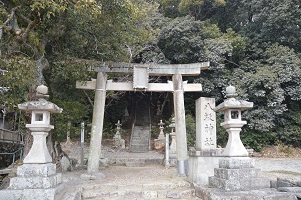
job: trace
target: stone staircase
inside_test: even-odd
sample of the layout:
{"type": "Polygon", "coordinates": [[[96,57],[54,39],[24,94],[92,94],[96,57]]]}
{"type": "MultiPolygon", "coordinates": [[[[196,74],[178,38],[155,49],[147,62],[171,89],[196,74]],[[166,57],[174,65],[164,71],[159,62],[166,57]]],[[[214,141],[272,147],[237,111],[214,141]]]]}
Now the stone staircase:
{"type": "Polygon", "coordinates": [[[146,97],[140,98],[142,99],[137,100],[135,110],[135,118],[132,130],[130,145],[130,151],[133,152],[141,153],[142,152],[146,152],[150,150],[150,133],[151,129],[150,124],[151,124],[150,109],[150,100],[146,97]]]}
{"type": "Polygon", "coordinates": [[[130,151],[133,152],[145,152],[149,151],[150,134],[150,130],[149,126],[134,126],[132,133],[132,135],[130,145],[130,151]]]}
{"type": "Polygon", "coordinates": [[[100,184],[96,185],[84,186],[82,192],[82,199],[84,200],[88,199],[99,200],[129,200],[152,199],[198,199],[194,197],[194,190],[191,186],[191,184],[185,181],[174,183],[167,182],[157,183],[153,183],[122,185],[100,184]]]}

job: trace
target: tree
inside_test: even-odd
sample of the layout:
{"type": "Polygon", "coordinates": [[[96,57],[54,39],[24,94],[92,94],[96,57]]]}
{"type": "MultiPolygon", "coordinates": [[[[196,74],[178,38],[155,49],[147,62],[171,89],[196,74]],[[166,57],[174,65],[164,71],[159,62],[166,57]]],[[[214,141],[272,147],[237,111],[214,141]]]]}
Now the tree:
{"type": "Polygon", "coordinates": [[[222,28],[223,31],[231,27],[236,31],[249,38],[254,43],[256,43],[262,47],[259,48],[265,48],[274,43],[276,43],[293,48],[300,53],[300,39],[299,35],[301,27],[300,10],[301,2],[297,0],[279,1],[281,0],[253,0],[249,1],[243,0],[228,1],[226,5],[223,9],[222,8],[215,18],[222,28]]]}
{"type": "Polygon", "coordinates": [[[221,7],[225,6],[226,2],[225,0],[181,0],[178,7],[179,11],[182,15],[188,15],[193,16],[196,20],[200,20],[205,21],[203,20],[209,19],[215,14],[219,7],[221,7]]]}
{"type": "MultiPolygon", "coordinates": [[[[300,70],[301,60],[299,55],[292,49],[278,44],[275,44],[265,50],[261,59],[255,61],[246,59],[246,62],[241,65],[242,66],[235,71],[232,84],[238,86],[238,90],[242,98],[254,102],[255,108],[246,113],[244,117],[249,121],[248,128],[249,132],[269,132],[272,138],[269,142],[273,143],[277,140],[280,140],[281,130],[286,129],[286,134],[290,134],[301,135],[301,132],[288,133],[288,130],[297,130],[293,126],[300,125],[299,120],[296,120],[296,111],[300,112],[300,108],[294,106],[301,100],[300,91],[300,70]]],[[[256,139],[256,134],[253,139],[256,139]]],[[[300,141],[300,139],[294,142],[300,141]]]]}
{"type": "MultiPolygon", "coordinates": [[[[80,0],[75,2],[71,0],[60,0],[22,1],[3,1],[0,7],[0,38],[1,55],[0,53],[1,71],[6,73],[0,84],[2,86],[11,88],[0,100],[12,102],[13,105],[35,98],[35,86],[46,82],[50,87],[50,92],[54,98],[69,102],[75,99],[82,101],[76,93],[64,93],[64,89],[69,89],[76,76],[80,79],[86,77],[83,68],[78,65],[71,65],[59,61],[74,60],[81,58],[90,59],[127,61],[131,60],[129,54],[133,54],[141,48],[142,44],[150,39],[153,32],[146,19],[148,14],[156,7],[143,1],[115,1],[111,0],[95,1],[80,0]],[[59,68],[57,72],[61,72],[60,77],[65,74],[64,82],[51,74],[59,68]],[[69,83],[66,88],[58,86],[63,83],[69,83]],[[71,80],[68,73],[65,72],[72,72],[71,80]],[[46,78],[41,74],[45,72],[46,78]]],[[[75,82],[73,82],[73,91],[75,87],[75,82]]]]}

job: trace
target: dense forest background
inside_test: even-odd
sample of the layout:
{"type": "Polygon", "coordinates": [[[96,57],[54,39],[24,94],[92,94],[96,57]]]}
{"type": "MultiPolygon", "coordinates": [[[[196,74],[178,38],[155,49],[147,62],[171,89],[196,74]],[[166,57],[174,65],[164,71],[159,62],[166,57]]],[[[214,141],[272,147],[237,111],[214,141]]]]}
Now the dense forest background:
{"type": "MultiPolygon", "coordinates": [[[[17,111],[16,104],[35,99],[35,87],[43,83],[49,87],[51,101],[56,103],[65,110],[61,115],[53,116],[53,123],[56,127],[52,137],[59,139],[65,138],[68,122],[71,122],[71,132],[78,133],[80,121],[91,122],[93,99],[93,91],[83,91],[75,89],[75,81],[80,80],[88,80],[96,74],[87,71],[87,61],[104,61],[150,63],[163,63],[178,64],[210,61],[211,66],[198,77],[186,77],[189,82],[202,83],[204,91],[199,94],[185,94],[186,110],[189,117],[188,126],[193,125],[194,107],[194,100],[201,96],[216,98],[217,105],[224,100],[223,90],[230,84],[235,86],[240,98],[254,103],[254,108],[243,115],[249,124],[243,128],[242,137],[245,145],[258,149],[266,145],[283,144],[300,146],[301,138],[301,2],[297,0],[174,0],[52,0],[0,0],[0,104],[11,111],[17,111]]],[[[107,96],[106,114],[106,127],[110,128],[124,113],[120,112],[126,105],[122,94],[111,92],[107,96]]],[[[219,128],[218,139],[221,146],[226,140],[226,133],[219,128]]],[[[19,131],[28,119],[28,116],[21,114],[19,131]]],[[[109,77],[116,79],[123,79],[128,77],[109,77]]]]}

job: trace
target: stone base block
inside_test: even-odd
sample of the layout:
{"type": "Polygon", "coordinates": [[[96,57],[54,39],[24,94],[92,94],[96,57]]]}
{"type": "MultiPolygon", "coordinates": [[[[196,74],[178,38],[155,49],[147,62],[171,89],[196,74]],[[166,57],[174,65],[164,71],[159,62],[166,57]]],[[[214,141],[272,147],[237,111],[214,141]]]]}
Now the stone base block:
{"type": "Polygon", "coordinates": [[[61,200],[61,198],[64,194],[65,185],[63,184],[61,184],[54,188],[42,189],[31,189],[11,190],[0,190],[0,199],[7,200],[61,200]]]}
{"type": "Polygon", "coordinates": [[[25,164],[17,168],[17,176],[20,177],[37,177],[35,176],[43,177],[47,177],[56,174],[56,165],[52,163],[48,163],[44,164],[25,164]]]}
{"type": "Polygon", "coordinates": [[[214,169],[218,167],[219,163],[219,159],[221,159],[221,157],[216,157],[198,156],[190,156],[189,159],[189,172],[188,177],[190,182],[195,183],[201,185],[208,185],[208,179],[210,176],[214,176],[214,169]]]}
{"type": "Polygon", "coordinates": [[[215,177],[209,177],[209,183],[210,187],[214,187],[216,188],[223,189],[226,191],[244,191],[261,189],[266,188],[270,188],[270,180],[266,178],[252,178],[238,179],[228,180],[215,177]]]}
{"type": "Polygon", "coordinates": [[[195,185],[195,192],[198,197],[205,200],[258,200],[297,200],[296,196],[294,194],[290,193],[283,192],[279,192],[275,189],[265,189],[246,191],[236,191],[226,192],[225,190],[214,188],[209,188],[201,186],[195,185]]]}
{"type": "Polygon", "coordinates": [[[158,150],[159,149],[165,148],[165,138],[161,139],[154,139],[154,148],[158,150]]]}
{"type": "Polygon", "coordinates": [[[9,189],[12,190],[31,189],[47,189],[56,187],[56,186],[62,182],[61,175],[62,174],[56,174],[48,177],[15,177],[10,180],[10,184],[9,189]]]}
{"type": "Polygon", "coordinates": [[[191,149],[189,152],[189,156],[193,156],[208,157],[218,157],[222,156],[222,151],[223,153],[224,148],[218,148],[214,149],[200,150],[191,149]]]}
{"type": "Polygon", "coordinates": [[[177,167],[177,159],[175,158],[171,158],[173,159],[169,159],[169,167],[177,167]]]}
{"type": "Polygon", "coordinates": [[[250,168],[254,168],[255,166],[255,160],[248,157],[240,157],[234,158],[236,157],[232,157],[230,158],[223,158],[219,160],[219,168],[234,169],[250,168]]]}
{"type": "Polygon", "coordinates": [[[229,180],[238,179],[244,179],[258,177],[258,176],[260,173],[260,169],[253,168],[237,169],[229,169],[219,168],[215,168],[214,171],[214,176],[218,178],[229,180]]]}

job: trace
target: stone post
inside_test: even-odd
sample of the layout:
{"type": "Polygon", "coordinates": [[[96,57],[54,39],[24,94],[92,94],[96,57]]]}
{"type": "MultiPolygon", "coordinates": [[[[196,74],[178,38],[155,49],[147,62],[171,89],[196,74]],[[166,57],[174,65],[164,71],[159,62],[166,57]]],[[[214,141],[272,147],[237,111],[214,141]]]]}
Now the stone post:
{"type": "Polygon", "coordinates": [[[213,98],[201,97],[200,98],[196,100],[196,150],[199,151],[206,151],[215,150],[216,148],[216,114],[214,110],[215,106],[215,99],[213,98]]]}
{"type": "Polygon", "coordinates": [[[172,78],[173,79],[174,89],[174,109],[175,113],[176,129],[177,135],[176,139],[177,143],[177,163],[178,175],[181,176],[186,176],[188,173],[188,154],[187,147],[186,126],[185,116],[184,97],[184,90],[183,86],[182,75],[180,74],[174,74],[172,78]]]}
{"type": "Polygon", "coordinates": [[[85,144],[84,146],[85,130],[84,132],[85,127],[85,123],[83,122],[81,122],[81,158],[80,156],[81,164],[81,168],[85,167],[84,166],[84,150],[85,144]]]}
{"type": "Polygon", "coordinates": [[[218,163],[220,158],[222,149],[220,148],[216,148],[216,113],[213,109],[215,108],[215,98],[201,97],[196,100],[196,145],[195,149],[190,149],[189,156],[189,175],[188,177],[190,181],[199,185],[208,185],[208,178],[214,175],[214,168],[218,167],[218,163]]]}
{"type": "Polygon", "coordinates": [[[106,88],[107,74],[104,72],[98,72],[97,76],[95,94],[93,113],[92,125],[91,130],[91,135],[89,152],[88,161],[88,166],[87,168],[88,174],[95,174],[99,172],[99,161],[101,154],[101,150],[102,134],[103,128],[104,112],[105,106],[106,92],[106,88]]]}
{"type": "Polygon", "coordinates": [[[166,133],[166,138],[165,143],[166,141],[165,148],[165,166],[167,169],[170,165],[169,160],[170,153],[169,155],[169,135],[170,134],[166,133]]]}

